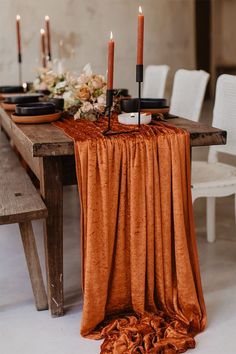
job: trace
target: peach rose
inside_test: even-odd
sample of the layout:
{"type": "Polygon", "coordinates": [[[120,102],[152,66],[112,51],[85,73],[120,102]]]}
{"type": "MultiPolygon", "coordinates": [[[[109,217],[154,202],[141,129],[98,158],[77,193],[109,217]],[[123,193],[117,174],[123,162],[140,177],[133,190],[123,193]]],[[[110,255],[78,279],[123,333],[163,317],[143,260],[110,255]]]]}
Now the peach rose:
{"type": "Polygon", "coordinates": [[[86,101],[90,99],[91,94],[89,88],[86,86],[82,86],[82,87],[75,89],[75,93],[74,94],[76,99],[78,99],[82,101],[86,101]]]}
{"type": "Polygon", "coordinates": [[[46,74],[43,80],[47,86],[53,86],[53,85],[55,81],[55,75],[52,73],[48,73],[50,74],[46,74]]]}
{"type": "Polygon", "coordinates": [[[94,89],[99,89],[103,87],[103,81],[101,77],[99,76],[94,76],[91,81],[91,84],[94,89]]]}

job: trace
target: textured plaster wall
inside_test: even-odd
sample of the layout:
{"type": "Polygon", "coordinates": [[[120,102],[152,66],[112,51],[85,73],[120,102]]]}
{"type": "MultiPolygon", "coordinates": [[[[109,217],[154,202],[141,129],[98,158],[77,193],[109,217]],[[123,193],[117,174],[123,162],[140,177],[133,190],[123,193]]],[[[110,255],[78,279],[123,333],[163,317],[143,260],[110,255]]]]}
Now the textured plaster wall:
{"type": "Polygon", "coordinates": [[[22,18],[23,56],[23,81],[31,81],[34,77],[34,69],[39,63],[39,32],[44,23],[44,17],[47,13],[51,17],[53,58],[58,57],[59,53],[59,43],[62,39],[64,44],[62,51],[69,65],[79,71],[86,63],[90,62],[94,70],[98,73],[104,74],[106,70],[106,48],[109,31],[113,30],[116,41],[116,58],[115,87],[129,87],[132,93],[136,92],[135,77],[137,10],[140,3],[143,7],[145,15],[145,64],[169,64],[173,72],[179,67],[194,68],[195,63],[194,44],[194,0],[144,0],[140,1],[134,0],[0,0],[0,84],[17,83],[16,45],[15,30],[15,16],[18,12],[22,18]],[[68,59],[73,56],[73,60],[68,59]]]}
{"type": "Polygon", "coordinates": [[[227,0],[221,1],[217,0],[217,10],[216,16],[217,16],[216,20],[218,25],[215,32],[215,36],[218,37],[217,58],[218,64],[225,65],[236,65],[236,40],[235,42],[236,24],[235,18],[236,10],[236,0],[227,0]]]}

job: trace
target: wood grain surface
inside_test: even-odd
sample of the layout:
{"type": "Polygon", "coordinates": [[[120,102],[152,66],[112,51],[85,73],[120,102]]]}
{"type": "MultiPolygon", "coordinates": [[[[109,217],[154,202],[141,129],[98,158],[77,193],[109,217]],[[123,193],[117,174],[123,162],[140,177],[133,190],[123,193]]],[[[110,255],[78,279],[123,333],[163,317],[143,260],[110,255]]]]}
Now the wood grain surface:
{"type": "Polygon", "coordinates": [[[0,156],[0,167],[1,171],[0,186],[0,224],[6,224],[23,222],[29,220],[44,218],[47,216],[47,209],[41,198],[29,178],[24,169],[20,164],[16,156],[12,150],[9,144],[6,143],[3,133],[1,133],[0,138],[1,143],[0,156]]]}

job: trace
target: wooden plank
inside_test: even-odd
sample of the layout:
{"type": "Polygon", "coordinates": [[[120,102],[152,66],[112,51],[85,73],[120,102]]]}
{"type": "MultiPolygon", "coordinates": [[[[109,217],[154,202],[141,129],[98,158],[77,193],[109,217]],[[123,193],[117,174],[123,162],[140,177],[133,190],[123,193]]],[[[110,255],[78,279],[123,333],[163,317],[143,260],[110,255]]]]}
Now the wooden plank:
{"type": "Polygon", "coordinates": [[[74,155],[74,145],[72,139],[68,138],[63,132],[63,131],[51,124],[16,124],[12,121],[10,117],[10,113],[0,109],[0,114],[2,118],[2,124],[4,128],[7,127],[8,134],[12,137],[18,137],[18,140],[23,140],[24,144],[34,157],[51,156],[74,155]]]}
{"type": "Polygon", "coordinates": [[[0,107],[0,111],[1,123],[2,127],[11,139],[11,144],[16,147],[16,148],[27,164],[36,176],[39,178],[40,172],[40,158],[34,157],[30,145],[25,143],[25,137],[21,135],[23,134],[18,134],[17,127],[11,120],[4,110],[3,111],[0,107]]]}
{"type": "Polygon", "coordinates": [[[43,281],[42,273],[36,245],[35,239],[31,222],[23,222],[19,224],[19,226],[23,245],[27,264],[28,269],[35,300],[37,310],[41,311],[42,310],[48,310],[48,304],[47,297],[43,281]]]}
{"type": "Polygon", "coordinates": [[[49,307],[51,311],[51,315],[54,317],[63,316],[63,310],[64,297],[63,290],[63,184],[62,171],[61,158],[51,157],[45,157],[42,159],[40,185],[41,192],[48,209],[48,217],[44,223],[45,253],[47,276],[47,283],[49,307]]]}
{"type": "MultiPolygon", "coordinates": [[[[1,178],[0,179],[0,224],[7,224],[21,222],[29,220],[45,218],[47,215],[47,210],[44,203],[31,182],[30,179],[16,157],[9,144],[1,143],[6,145],[1,146],[0,153],[1,178]]],[[[4,140],[3,134],[0,135],[0,140],[4,140]]]]}
{"type": "Polygon", "coordinates": [[[192,147],[197,146],[223,145],[226,144],[227,136],[227,132],[223,130],[206,125],[202,123],[194,122],[187,119],[181,118],[177,117],[179,118],[172,118],[167,120],[167,123],[176,127],[181,128],[186,130],[190,133],[191,145],[192,147]]]}

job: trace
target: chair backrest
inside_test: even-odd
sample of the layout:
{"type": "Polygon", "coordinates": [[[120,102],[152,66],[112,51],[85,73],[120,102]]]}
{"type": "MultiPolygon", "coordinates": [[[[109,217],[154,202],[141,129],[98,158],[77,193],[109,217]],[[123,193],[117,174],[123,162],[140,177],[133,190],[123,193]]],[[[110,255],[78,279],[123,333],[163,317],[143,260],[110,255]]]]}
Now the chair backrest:
{"type": "Polygon", "coordinates": [[[170,113],[175,115],[195,121],[199,120],[204,97],[208,80],[210,75],[206,72],[202,70],[191,70],[179,69],[175,74],[172,94],[170,106],[170,113]]]}
{"type": "Polygon", "coordinates": [[[208,161],[213,162],[217,159],[213,152],[222,152],[233,155],[236,155],[236,76],[224,74],[219,77],[217,81],[216,88],[215,103],[213,113],[213,120],[212,125],[216,127],[227,131],[227,144],[225,145],[214,146],[210,147],[209,156],[208,161]]]}
{"type": "Polygon", "coordinates": [[[142,96],[145,98],[164,98],[166,82],[167,76],[170,69],[169,66],[165,65],[149,65],[145,70],[143,88],[142,96]]]}

